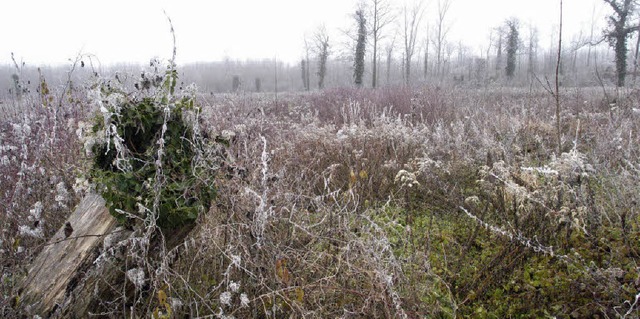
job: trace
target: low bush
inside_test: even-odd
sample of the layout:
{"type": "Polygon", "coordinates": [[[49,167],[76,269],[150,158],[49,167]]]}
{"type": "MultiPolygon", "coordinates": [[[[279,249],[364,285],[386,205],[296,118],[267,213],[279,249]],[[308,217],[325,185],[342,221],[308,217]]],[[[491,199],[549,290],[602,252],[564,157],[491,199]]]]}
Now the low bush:
{"type": "Polygon", "coordinates": [[[110,211],[120,222],[130,224],[141,220],[145,226],[155,222],[163,229],[173,229],[194,222],[200,213],[207,212],[215,195],[215,175],[222,161],[221,152],[222,140],[209,140],[204,138],[198,127],[198,108],[195,104],[193,93],[175,94],[177,72],[169,68],[164,74],[156,72],[149,74],[143,73],[140,81],[134,84],[135,90],[131,92],[109,80],[98,85],[95,101],[100,111],[95,120],[88,145],[93,156],[93,164],[89,174],[98,191],[105,199],[110,211]]]}

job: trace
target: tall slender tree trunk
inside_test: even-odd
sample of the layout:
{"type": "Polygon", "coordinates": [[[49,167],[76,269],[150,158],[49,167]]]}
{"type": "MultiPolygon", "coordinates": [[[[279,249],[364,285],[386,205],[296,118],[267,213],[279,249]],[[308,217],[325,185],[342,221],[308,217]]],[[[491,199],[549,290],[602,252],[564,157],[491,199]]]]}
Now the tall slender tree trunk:
{"type": "Polygon", "coordinates": [[[408,87],[410,85],[411,67],[411,59],[409,55],[406,55],[405,58],[404,66],[405,68],[405,83],[408,87]]]}
{"type": "Polygon", "coordinates": [[[637,76],[638,68],[638,62],[640,47],[640,26],[639,24],[637,28],[638,34],[635,47],[634,58],[634,63],[633,78],[633,82],[635,85],[637,76]]]}
{"type": "Polygon", "coordinates": [[[496,50],[496,66],[495,64],[496,75],[499,75],[500,73],[501,66],[502,62],[502,33],[499,29],[498,40],[498,42],[496,50]]]}
{"type": "Polygon", "coordinates": [[[564,1],[560,0],[560,8],[558,48],[557,55],[555,74],[555,100],[556,108],[555,112],[556,118],[556,129],[557,137],[556,135],[558,151],[557,156],[559,157],[562,151],[561,132],[561,121],[560,117],[561,113],[560,94],[559,89],[560,83],[559,76],[559,72],[561,67],[562,47],[562,38],[563,16],[563,2],[564,1]]]}
{"type": "Polygon", "coordinates": [[[377,40],[375,35],[374,34],[373,43],[373,54],[372,73],[372,88],[376,88],[377,84],[377,66],[378,62],[377,55],[377,40]]]}
{"type": "Polygon", "coordinates": [[[310,62],[309,57],[307,54],[306,73],[306,79],[305,77],[306,85],[306,90],[309,91],[310,91],[310,62]]]}
{"type": "Polygon", "coordinates": [[[426,80],[428,76],[429,66],[429,39],[427,38],[425,51],[424,62],[424,79],[426,80]]]}
{"type": "Polygon", "coordinates": [[[618,87],[625,87],[626,68],[626,64],[627,56],[626,58],[627,49],[627,45],[626,36],[620,37],[616,40],[615,48],[616,62],[617,84],[618,87]]]}
{"type": "Polygon", "coordinates": [[[386,66],[387,67],[386,72],[386,83],[388,87],[390,84],[390,74],[391,70],[392,54],[392,49],[387,49],[386,66]]]}

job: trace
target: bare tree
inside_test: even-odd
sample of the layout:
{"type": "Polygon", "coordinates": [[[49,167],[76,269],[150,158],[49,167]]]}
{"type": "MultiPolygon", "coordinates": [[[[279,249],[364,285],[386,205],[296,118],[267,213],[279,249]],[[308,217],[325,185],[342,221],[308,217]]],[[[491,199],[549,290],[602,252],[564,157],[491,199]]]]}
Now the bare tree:
{"type": "MultiPolygon", "coordinates": [[[[471,49],[465,45],[462,41],[458,41],[456,50],[458,55],[457,60],[457,64],[463,71],[466,67],[467,75],[467,79],[471,79],[472,69],[472,59],[469,58],[471,49]]],[[[458,82],[464,82],[464,70],[463,73],[458,73],[458,82]]]]}
{"type": "Polygon", "coordinates": [[[638,27],[634,25],[630,25],[630,19],[635,6],[635,1],[631,0],[604,0],[604,2],[610,5],[613,10],[613,13],[607,17],[608,27],[604,32],[605,38],[614,49],[615,55],[617,82],[617,87],[621,87],[625,86],[627,49],[627,40],[630,35],[637,30],[638,27]]]}
{"type": "Polygon", "coordinates": [[[304,57],[301,61],[300,65],[301,67],[301,76],[303,84],[303,86],[306,91],[309,91],[309,82],[307,81],[308,77],[308,64],[306,59],[305,61],[304,57]]]}
{"type": "Polygon", "coordinates": [[[485,74],[483,74],[484,77],[488,77],[489,76],[488,71],[489,73],[490,63],[490,56],[494,39],[494,29],[491,29],[489,33],[488,45],[486,51],[486,56],[487,64],[485,70],[485,74]]]}
{"type": "Polygon", "coordinates": [[[314,35],[315,49],[317,55],[318,61],[318,69],[317,73],[318,77],[318,85],[319,89],[324,89],[324,81],[326,74],[326,67],[329,54],[329,38],[325,25],[319,27],[314,35]]]}
{"type": "Polygon", "coordinates": [[[450,72],[450,70],[453,52],[456,50],[456,45],[455,45],[451,43],[446,43],[445,50],[446,56],[447,57],[443,59],[443,74],[446,74],[450,72]]]}
{"type": "Polygon", "coordinates": [[[596,23],[596,6],[594,2],[594,6],[593,6],[591,18],[590,33],[588,46],[587,59],[586,66],[590,66],[591,59],[592,53],[592,43],[594,40],[594,31],[596,23]]]}
{"type": "Polygon", "coordinates": [[[640,24],[638,24],[637,29],[638,32],[636,42],[635,48],[633,66],[634,64],[633,75],[633,83],[635,84],[637,76],[638,70],[638,60],[640,52],[640,24]]]}
{"type": "Polygon", "coordinates": [[[560,96],[559,85],[560,87],[559,73],[561,65],[562,49],[562,39],[563,17],[563,1],[561,0],[560,1],[559,31],[558,38],[558,48],[556,61],[555,82],[555,95],[554,93],[556,108],[556,131],[557,135],[556,138],[557,140],[558,154],[562,154],[561,133],[561,118],[560,120],[561,112],[560,96]]]}
{"type": "Polygon", "coordinates": [[[536,26],[529,24],[528,48],[527,49],[528,58],[527,69],[528,74],[531,75],[536,72],[536,61],[538,45],[539,38],[538,37],[538,30],[536,26]]]}
{"type": "Polygon", "coordinates": [[[303,84],[306,91],[310,91],[310,53],[312,49],[310,43],[309,44],[310,41],[306,35],[304,39],[304,44],[305,56],[302,60],[301,64],[302,78],[303,84]]]}
{"type": "Polygon", "coordinates": [[[424,67],[423,72],[424,74],[424,78],[425,80],[428,76],[429,68],[429,44],[430,40],[429,35],[429,25],[427,25],[427,37],[425,43],[424,63],[423,61],[424,67]]]}
{"type": "Polygon", "coordinates": [[[502,44],[504,34],[504,30],[502,26],[501,26],[496,29],[497,38],[496,41],[497,41],[496,48],[496,60],[495,65],[496,75],[497,77],[500,73],[500,69],[502,65],[502,58],[503,42],[502,44]]]}
{"type": "Polygon", "coordinates": [[[393,57],[393,48],[394,50],[396,36],[394,34],[394,36],[390,42],[389,42],[385,48],[386,54],[386,84],[389,85],[390,83],[390,75],[391,65],[393,57]]]}
{"type": "Polygon", "coordinates": [[[371,7],[371,11],[370,15],[371,19],[371,23],[370,28],[372,36],[372,53],[373,57],[372,68],[372,87],[376,89],[378,77],[378,43],[383,38],[382,29],[386,27],[393,19],[391,7],[387,0],[370,0],[371,7]]]}
{"type": "Polygon", "coordinates": [[[570,43],[566,51],[570,53],[570,71],[577,76],[578,70],[578,54],[581,48],[584,47],[587,41],[582,29],[576,34],[574,34],[570,43]]]}
{"type": "Polygon", "coordinates": [[[436,75],[442,75],[442,70],[443,56],[445,47],[446,37],[450,30],[451,26],[446,24],[446,16],[448,12],[452,2],[451,0],[438,0],[437,6],[438,6],[437,18],[435,27],[434,32],[434,42],[436,53],[436,75]]]}
{"type": "Polygon", "coordinates": [[[415,52],[415,47],[419,26],[424,13],[423,4],[421,0],[416,1],[410,9],[405,3],[403,14],[404,12],[403,27],[404,51],[404,73],[405,83],[408,87],[410,84],[411,66],[412,58],[415,52]]]}
{"type": "Polygon", "coordinates": [[[354,63],[354,82],[358,87],[362,87],[363,82],[363,78],[365,67],[364,61],[366,48],[366,38],[367,34],[366,27],[366,19],[364,15],[364,11],[360,9],[356,11],[354,16],[356,21],[358,30],[357,35],[355,52],[354,63]]]}

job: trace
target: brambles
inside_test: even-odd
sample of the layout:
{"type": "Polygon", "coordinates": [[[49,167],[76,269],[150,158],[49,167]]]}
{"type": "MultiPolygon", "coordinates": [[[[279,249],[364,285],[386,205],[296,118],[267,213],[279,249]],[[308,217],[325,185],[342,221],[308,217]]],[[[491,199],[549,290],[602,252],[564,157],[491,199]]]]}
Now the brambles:
{"type": "MultiPolygon", "coordinates": [[[[318,317],[339,316],[346,312],[366,316],[394,317],[404,312],[408,317],[509,316],[537,317],[571,315],[584,318],[602,312],[613,318],[616,308],[635,296],[632,279],[637,275],[632,256],[638,234],[637,226],[627,226],[629,246],[621,234],[620,212],[613,203],[626,207],[630,205],[619,191],[634,184],[625,178],[625,187],[602,187],[614,177],[603,173],[628,155],[635,154],[635,137],[626,136],[614,145],[586,141],[615,133],[595,123],[605,110],[585,109],[581,116],[580,142],[556,158],[551,117],[531,118],[516,102],[532,96],[536,107],[544,108],[544,92],[491,91],[470,93],[466,91],[444,92],[428,88],[423,91],[403,91],[331,90],[309,96],[293,96],[287,111],[263,101],[264,117],[244,117],[243,103],[211,102],[218,107],[207,111],[220,127],[235,130],[237,144],[230,149],[249,172],[246,179],[223,182],[219,205],[221,216],[207,220],[189,256],[215,255],[240,256],[245,270],[222,275],[232,262],[228,257],[202,275],[216,284],[195,289],[201,294],[223,295],[228,281],[242,282],[252,307],[269,310],[252,313],[246,308],[225,309],[224,315],[273,317],[312,313],[318,317]],[[261,232],[261,249],[255,248],[257,239],[246,235],[266,209],[269,213],[261,232]],[[263,175],[263,145],[259,133],[269,142],[268,174],[263,175]],[[592,288],[603,296],[593,305],[592,288]],[[298,289],[305,291],[300,301],[294,292],[298,289]],[[478,219],[470,218],[461,207],[478,219]]],[[[583,105],[593,97],[587,90],[576,103],[583,105]]],[[[577,126],[577,117],[566,113],[567,125],[577,126]]],[[[615,129],[629,132],[631,123],[624,119],[625,124],[615,129]]],[[[619,168],[631,175],[629,168],[619,168]]]]}
{"type": "MultiPolygon", "coordinates": [[[[205,108],[189,107],[193,92],[172,93],[163,72],[159,80],[151,71],[137,90],[126,90],[136,83],[100,82],[108,88],[95,97],[106,109],[92,125],[103,129],[81,141],[99,159],[100,174],[123,173],[109,181],[123,184],[113,192],[131,204],[115,212],[136,226],[163,209],[164,198],[173,196],[172,183],[187,184],[197,175],[196,185],[211,185],[218,173],[215,204],[199,217],[190,233],[165,249],[157,243],[160,236],[143,237],[145,229],[115,233],[114,237],[134,234],[127,240],[107,239],[103,263],[107,258],[126,259],[127,267],[115,275],[123,281],[112,285],[112,294],[103,295],[100,311],[123,317],[122,305],[130,305],[137,316],[210,316],[243,318],[326,317],[411,318],[436,317],[620,317],[637,315],[638,271],[640,220],[637,210],[640,173],[636,114],[625,105],[638,105],[637,93],[630,93],[616,110],[601,108],[599,91],[587,89],[566,96],[564,132],[576,132],[576,136],[564,137],[563,152],[556,156],[552,112],[544,91],[439,89],[329,89],[321,92],[281,95],[277,104],[266,95],[215,95],[200,101],[205,108]],[[178,150],[194,160],[169,160],[169,153],[178,150]],[[218,171],[223,153],[229,165],[218,171]],[[219,135],[226,136],[229,146],[223,149],[219,135]],[[136,187],[151,193],[133,196],[136,187]],[[532,116],[529,110],[535,108],[544,116],[532,116]],[[162,147],[154,143],[163,135],[162,147]],[[128,182],[126,174],[140,182],[128,182]]],[[[12,212],[22,212],[22,219],[43,219],[45,239],[50,209],[66,196],[58,179],[48,184],[56,194],[47,195],[38,206],[26,196],[12,212]]],[[[10,158],[21,150],[3,150],[16,173],[21,166],[10,158]]],[[[186,188],[184,198],[203,199],[199,189],[186,188]]],[[[26,169],[24,177],[34,186],[41,176],[26,169]]],[[[9,251],[13,243],[6,239],[1,245],[9,251]]],[[[14,131],[28,131],[22,122],[14,131]]],[[[191,223],[188,215],[180,215],[182,222],[191,223]]],[[[3,141],[10,141],[12,134],[4,132],[3,141]]],[[[59,202],[70,207],[74,199],[59,202]]]]}
{"type": "Polygon", "coordinates": [[[156,224],[164,229],[170,229],[194,222],[198,215],[208,210],[215,196],[214,179],[221,157],[218,147],[222,146],[221,140],[209,142],[201,136],[198,126],[199,109],[195,104],[193,93],[173,94],[177,80],[177,72],[169,68],[164,74],[158,72],[157,65],[153,74],[143,73],[139,82],[135,83],[136,91],[129,92],[114,81],[104,81],[98,85],[94,103],[99,106],[100,112],[96,117],[92,132],[92,140],[88,145],[93,156],[93,165],[89,176],[107,202],[111,213],[121,222],[129,225],[142,221],[144,225],[156,224]]]}

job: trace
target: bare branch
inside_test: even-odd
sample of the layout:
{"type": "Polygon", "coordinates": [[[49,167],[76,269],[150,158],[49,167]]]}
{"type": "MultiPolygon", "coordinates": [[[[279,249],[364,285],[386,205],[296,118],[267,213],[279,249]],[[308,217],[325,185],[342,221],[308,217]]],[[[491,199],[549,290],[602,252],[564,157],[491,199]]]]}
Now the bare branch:
{"type": "Polygon", "coordinates": [[[410,9],[405,4],[403,12],[404,14],[403,27],[404,39],[405,57],[405,82],[408,86],[410,82],[411,61],[415,51],[415,47],[419,26],[425,11],[422,0],[414,3],[410,9]]]}

